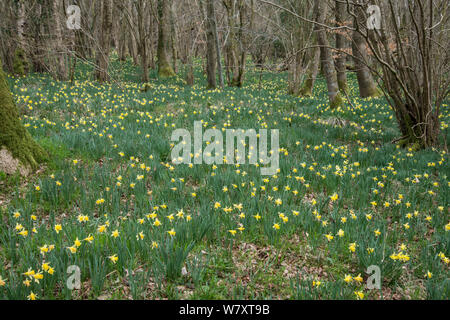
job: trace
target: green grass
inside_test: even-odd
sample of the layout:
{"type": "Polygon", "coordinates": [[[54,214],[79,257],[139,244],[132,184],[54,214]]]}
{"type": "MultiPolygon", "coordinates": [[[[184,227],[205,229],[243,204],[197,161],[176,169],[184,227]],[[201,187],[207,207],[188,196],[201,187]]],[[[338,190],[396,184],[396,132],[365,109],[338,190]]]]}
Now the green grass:
{"type": "MultiPolygon", "coordinates": [[[[92,80],[92,70],[80,64],[74,84],[54,82],[48,75],[31,75],[25,78],[9,78],[24,124],[32,135],[51,155],[51,160],[35,175],[26,179],[0,173],[2,220],[0,234],[0,299],[26,299],[32,291],[40,299],[180,299],[357,299],[358,291],[367,299],[449,299],[449,258],[450,252],[448,155],[442,150],[405,151],[390,143],[399,134],[392,112],[384,99],[358,99],[355,76],[349,76],[351,104],[332,110],[328,107],[325,82],[319,79],[312,98],[297,98],[287,94],[287,75],[262,72],[250,68],[245,87],[207,90],[200,63],[196,71],[196,86],[185,86],[183,76],[159,81],[152,70],[150,91],[141,91],[140,71],[129,62],[121,64],[114,57],[111,70],[115,82],[101,85],[92,80]],[[193,122],[203,120],[206,128],[280,129],[280,173],[266,178],[255,165],[193,165],[171,165],[171,132],[177,128],[193,129],[193,122]],[[382,290],[368,290],[365,285],[368,276],[365,272],[369,265],[378,265],[382,272],[382,290]],[[69,265],[78,265],[81,271],[81,290],[69,290],[66,285],[69,265]],[[42,276],[24,275],[29,269],[42,276]]],[[[442,136],[448,137],[449,107],[444,104],[441,118],[442,136]]]]}

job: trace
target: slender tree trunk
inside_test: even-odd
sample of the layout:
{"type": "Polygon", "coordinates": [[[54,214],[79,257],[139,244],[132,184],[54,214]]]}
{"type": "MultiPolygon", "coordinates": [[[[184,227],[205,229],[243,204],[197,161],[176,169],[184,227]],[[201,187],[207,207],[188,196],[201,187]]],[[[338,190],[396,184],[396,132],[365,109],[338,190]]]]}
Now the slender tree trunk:
{"type": "Polygon", "coordinates": [[[127,22],[126,19],[127,19],[123,11],[120,15],[119,27],[117,38],[118,36],[118,49],[117,47],[118,53],[119,61],[126,61],[127,53],[127,35],[129,27],[127,22]]]}
{"type": "MultiPolygon", "coordinates": [[[[33,38],[33,46],[31,54],[31,61],[34,72],[43,72],[47,70],[46,64],[44,60],[45,55],[43,34],[45,34],[44,29],[45,31],[46,24],[43,20],[43,23],[38,23],[34,22],[33,27],[34,27],[33,38]]],[[[39,19],[44,19],[45,15],[48,14],[48,10],[44,10],[42,4],[36,4],[35,15],[33,15],[33,20],[35,21],[39,19]]]]}
{"type": "MultiPolygon", "coordinates": [[[[337,52],[336,66],[338,83],[340,91],[347,91],[348,89],[346,69],[346,59],[347,55],[342,52],[337,52]]],[[[335,9],[336,17],[336,21],[338,26],[342,26],[345,24],[345,20],[346,4],[340,0],[336,0],[335,9]]],[[[346,49],[346,40],[344,35],[344,31],[339,30],[336,34],[336,48],[343,51],[346,49]]]]}
{"type": "Polygon", "coordinates": [[[169,50],[168,46],[170,38],[170,0],[158,0],[158,11],[159,25],[158,48],[157,52],[158,60],[158,73],[159,77],[164,78],[170,77],[175,75],[175,72],[170,64],[168,56],[169,50]]]}
{"type": "Polygon", "coordinates": [[[307,97],[312,96],[314,85],[319,71],[320,63],[320,49],[319,47],[315,47],[312,52],[310,64],[309,64],[307,72],[307,76],[303,83],[303,84],[299,92],[299,96],[307,97]]]}
{"type": "Polygon", "coordinates": [[[224,86],[224,80],[222,63],[221,52],[220,42],[217,29],[217,23],[215,11],[214,2],[216,0],[211,0],[211,18],[214,35],[215,43],[215,47],[217,62],[218,71],[219,75],[219,80],[220,86],[223,90],[224,86]]]}
{"type": "Polygon", "coordinates": [[[145,84],[149,82],[148,59],[147,33],[147,25],[146,20],[148,17],[146,7],[147,5],[145,0],[138,0],[137,10],[138,19],[137,19],[139,38],[139,51],[141,60],[142,76],[142,80],[145,84]]]}
{"type": "Polygon", "coordinates": [[[316,1],[316,12],[317,22],[320,23],[315,25],[315,30],[317,33],[317,37],[320,48],[320,55],[321,59],[322,67],[327,84],[329,100],[330,107],[333,108],[340,106],[343,102],[342,98],[339,92],[339,88],[337,80],[337,75],[335,67],[332,53],[327,36],[326,29],[322,26],[318,25],[324,23],[326,19],[328,8],[326,1],[316,1]]]}
{"type": "Polygon", "coordinates": [[[86,49],[88,46],[85,36],[83,31],[79,30],[74,30],[76,39],[75,38],[75,42],[76,44],[75,49],[79,57],[86,59],[88,58],[88,50],[86,49]]]}
{"type": "MultiPolygon", "coordinates": [[[[379,94],[376,84],[369,69],[368,65],[367,48],[367,44],[364,38],[358,31],[354,31],[353,33],[352,54],[354,58],[355,69],[357,77],[359,87],[360,97],[365,98],[375,96],[379,94]]],[[[357,9],[357,13],[356,14],[358,18],[354,20],[354,28],[359,28],[357,29],[362,30],[363,26],[364,16],[362,11],[357,9]]]]}
{"type": "Polygon", "coordinates": [[[228,24],[229,33],[227,42],[226,47],[226,63],[227,75],[228,81],[230,86],[239,86],[239,60],[240,56],[238,48],[238,33],[236,30],[238,24],[236,21],[237,10],[239,9],[237,1],[241,0],[224,0],[224,4],[226,8],[228,24]]]}
{"type": "MultiPolygon", "coordinates": [[[[138,41],[136,33],[130,28],[128,28],[128,33],[127,31],[128,39],[128,46],[134,65],[139,65],[138,52],[138,47],[137,43],[138,41]]],[[[132,18],[132,23],[137,20],[138,20],[138,14],[135,7],[132,2],[132,1],[128,0],[126,3],[127,7],[127,10],[132,18]]]]}
{"type": "Polygon", "coordinates": [[[134,65],[138,65],[139,63],[137,46],[135,38],[131,35],[129,38],[129,48],[131,56],[133,60],[134,65]]]}
{"type": "Polygon", "coordinates": [[[172,61],[172,67],[175,73],[178,73],[178,48],[177,46],[178,42],[177,25],[174,13],[175,8],[173,2],[170,8],[170,17],[171,37],[172,61]]]}
{"type": "Polygon", "coordinates": [[[36,169],[39,163],[47,159],[47,153],[33,140],[31,136],[19,120],[19,114],[14,102],[4,73],[2,67],[2,63],[0,59],[0,170],[8,174],[13,174],[18,171],[23,175],[27,175],[32,169],[36,169]]]}
{"type": "MultiPolygon", "coordinates": [[[[304,78],[305,72],[306,70],[312,62],[310,58],[305,67],[304,63],[305,57],[305,51],[301,49],[304,45],[303,36],[303,31],[304,27],[300,22],[293,32],[293,36],[294,42],[292,47],[292,51],[293,61],[288,61],[288,93],[292,95],[298,95],[300,91],[300,87],[304,78]]],[[[262,57],[262,51],[263,50],[259,49],[257,54],[254,55],[254,59],[257,67],[261,68],[262,63],[260,62],[262,57]]],[[[303,14],[302,7],[304,4],[299,2],[297,10],[298,14],[303,14]]]]}
{"type": "Polygon", "coordinates": [[[109,55],[111,38],[112,26],[112,0],[102,0],[102,19],[101,30],[99,30],[100,41],[99,42],[99,47],[97,51],[97,56],[96,60],[98,69],[96,73],[96,77],[99,82],[109,81],[108,67],[109,65],[109,55]]]}
{"type": "Polygon", "coordinates": [[[214,10],[213,0],[206,0],[207,32],[206,31],[207,39],[207,50],[206,54],[207,64],[207,74],[208,88],[216,88],[216,61],[217,63],[216,56],[215,48],[214,29],[214,24],[213,20],[214,10]]]}
{"type": "Polygon", "coordinates": [[[119,56],[120,42],[120,38],[121,20],[120,15],[121,17],[121,12],[116,5],[115,6],[113,1],[112,6],[112,23],[111,38],[111,42],[113,43],[117,53],[119,56]]]}
{"type": "Polygon", "coordinates": [[[194,82],[194,71],[192,55],[189,54],[187,58],[186,73],[186,82],[188,86],[193,86],[194,82]]]}
{"type": "MultiPolygon", "coordinates": [[[[238,73],[238,87],[242,87],[244,82],[244,77],[246,69],[247,46],[247,42],[248,34],[249,30],[244,31],[245,23],[247,19],[247,8],[245,3],[246,2],[242,1],[238,4],[240,5],[239,9],[240,21],[239,37],[240,55],[238,73]]],[[[250,30],[252,30],[253,18],[253,11],[250,20],[250,30]]]]}
{"type": "Polygon", "coordinates": [[[141,53],[140,54],[141,58],[142,76],[142,80],[144,83],[148,83],[149,81],[148,59],[147,48],[148,50],[145,39],[141,39],[140,49],[141,53]]]}
{"type": "Polygon", "coordinates": [[[61,17],[60,13],[61,9],[60,4],[62,3],[58,0],[52,0],[53,20],[53,34],[54,48],[56,60],[55,71],[56,77],[60,80],[64,80],[64,81],[68,79],[68,71],[65,56],[62,33],[61,24],[61,17]]]}
{"type": "Polygon", "coordinates": [[[26,21],[25,20],[25,5],[23,0],[20,0],[18,4],[18,11],[17,24],[17,28],[18,48],[20,48],[23,50],[25,42],[24,35],[24,25],[26,21]]]}
{"type": "MultiPolygon", "coordinates": [[[[305,97],[312,95],[320,64],[320,49],[317,42],[317,34],[314,30],[314,25],[306,24],[303,22],[299,22],[298,27],[296,27],[296,44],[293,49],[297,51],[294,69],[294,73],[292,89],[292,94],[305,97]],[[313,48],[305,52],[302,51],[305,46],[313,46],[313,48]]],[[[304,2],[298,1],[297,8],[298,13],[304,16],[312,16],[313,20],[315,17],[315,8],[313,3],[306,5],[304,2]]]]}

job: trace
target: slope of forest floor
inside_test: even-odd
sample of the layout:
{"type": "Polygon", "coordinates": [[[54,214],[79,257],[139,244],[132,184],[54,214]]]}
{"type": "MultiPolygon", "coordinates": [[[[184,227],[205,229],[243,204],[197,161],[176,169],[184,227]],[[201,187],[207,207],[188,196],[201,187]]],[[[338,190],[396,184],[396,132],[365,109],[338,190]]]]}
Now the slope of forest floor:
{"type": "MultiPolygon", "coordinates": [[[[149,91],[140,91],[139,70],[130,64],[113,60],[110,84],[99,84],[91,80],[91,70],[83,66],[78,69],[74,83],[57,83],[48,76],[36,75],[9,79],[23,122],[31,134],[51,154],[51,160],[36,174],[26,179],[0,173],[0,299],[25,299],[33,293],[40,299],[177,299],[448,299],[450,294],[449,272],[450,240],[448,154],[441,150],[416,151],[399,148],[390,142],[399,135],[393,113],[384,99],[357,99],[357,83],[353,76],[349,78],[351,103],[333,111],[328,107],[325,83],[319,79],[312,98],[300,98],[287,95],[287,75],[250,69],[245,87],[207,90],[200,66],[196,72],[197,84],[188,88],[180,76],[161,82],[153,74],[149,91]],[[260,167],[253,165],[172,165],[171,160],[171,134],[177,128],[186,128],[192,133],[194,121],[203,121],[203,128],[280,129],[280,173],[262,177],[260,167]],[[381,272],[381,290],[367,288],[368,266],[378,266],[381,272]],[[68,266],[78,266],[81,272],[81,289],[70,290],[68,266]]],[[[448,137],[449,109],[447,103],[442,109],[441,128],[448,137]]]]}

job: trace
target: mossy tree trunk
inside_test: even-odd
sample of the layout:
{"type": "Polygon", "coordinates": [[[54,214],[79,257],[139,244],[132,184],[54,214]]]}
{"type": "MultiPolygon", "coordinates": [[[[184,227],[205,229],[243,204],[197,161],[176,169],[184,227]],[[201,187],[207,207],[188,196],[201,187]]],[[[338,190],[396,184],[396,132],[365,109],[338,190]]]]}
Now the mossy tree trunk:
{"type": "Polygon", "coordinates": [[[158,0],[158,11],[159,25],[158,48],[157,52],[158,64],[158,76],[162,78],[170,77],[176,75],[170,63],[168,55],[169,51],[170,32],[171,28],[170,23],[170,0],[158,0]]]}
{"type": "Polygon", "coordinates": [[[14,59],[13,70],[15,75],[20,76],[24,76],[28,73],[29,69],[29,64],[24,51],[22,48],[17,48],[14,55],[14,59]]]}
{"type": "Polygon", "coordinates": [[[5,73],[3,72],[1,59],[0,62],[0,170],[13,175],[18,169],[21,174],[26,175],[29,171],[37,168],[38,164],[47,158],[46,152],[33,140],[31,136],[22,124],[19,118],[19,114],[14,102],[7,82],[5,73]]]}

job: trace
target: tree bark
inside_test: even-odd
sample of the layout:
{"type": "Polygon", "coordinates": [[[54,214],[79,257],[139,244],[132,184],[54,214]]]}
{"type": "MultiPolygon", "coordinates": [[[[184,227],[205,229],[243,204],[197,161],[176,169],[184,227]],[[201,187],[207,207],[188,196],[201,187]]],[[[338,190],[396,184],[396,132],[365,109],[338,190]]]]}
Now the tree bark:
{"type": "Polygon", "coordinates": [[[45,46],[44,42],[45,42],[43,35],[47,33],[46,29],[48,25],[48,21],[52,19],[46,19],[49,12],[43,5],[38,3],[34,12],[30,20],[32,24],[33,33],[32,34],[33,41],[32,42],[32,47],[30,52],[30,56],[33,72],[44,72],[48,70],[47,65],[45,61],[46,53],[45,46]]]}
{"type": "Polygon", "coordinates": [[[57,79],[64,81],[68,79],[68,70],[65,55],[66,57],[65,50],[63,43],[63,40],[61,24],[61,16],[60,14],[61,8],[59,4],[62,3],[58,0],[52,0],[53,20],[53,32],[54,50],[56,63],[55,66],[55,74],[57,79]]]}
{"type": "Polygon", "coordinates": [[[149,82],[148,59],[147,33],[147,23],[146,19],[148,19],[148,14],[146,8],[147,5],[145,0],[138,0],[136,9],[138,18],[137,24],[138,22],[139,43],[138,48],[139,46],[139,51],[141,60],[142,76],[142,80],[145,84],[149,82]]]}
{"type": "MultiPolygon", "coordinates": [[[[242,87],[243,85],[246,68],[247,46],[247,40],[249,31],[252,30],[253,18],[253,11],[251,12],[250,21],[250,30],[244,31],[244,27],[247,19],[247,4],[242,0],[239,4],[240,27],[239,30],[239,37],[240,55],[238,73],[238,87],[242,87]]],[[[253,0],[252,3],[253,6],[253,0]]]]}
{"type": "Polygon", "coordinates": [[[175,7],[174,9],[174,4],[173,2],[170,8],[170,15],[171,39],[172,59],[172,67],[175,73],[178,73],[178,46],[177,48],[178,41],[177,26],[177,22],[175,18],[174,13],[175,7]]]}
{"type": "Polygon", "coordinates": [[[99,35],[100,39],[99,43],[99,47],[97,51],[96,60],[97,67],[96,78],[99,82],[109,81],[109,76],[108,72],[110,47],[112,27],[112,0],[101,0],[102,14],[102,19],[101,28],[99,31],[99,35]]]}
{"type": "Polygon", "coordinates": [[[158,66],[158,76],[162,78],[170,77],[175,75],[175,72],[170,64],[168,55],[169,51],[170,29],[170,0],[158,0],[158,11],[159,25],[158,48],[157,52],[158,66]]]}
{"type": "Polygon", "coordinates": [[[23,0],[18,2],[18,8],[17,27],[18,47],[23,50],[25,42],[24,35],[24,25],[26,21],[25,20],[25,5],[23,0]]]}
{"type": "Polygon", "coordinates": [[[0,171],[10,174],[14,174],[18,171],[23,175],[27,175],[32,170],[37,168],[38,164],[47,159],[47,154],[32,138],[19,119],[19,114],[14,102],[4,73],[2,67],[2,63],[0,59],[0,171]]]}
{"type": "Polygon", "coordinates": [[[225,52],[227,76],[230,86],[241,87],[243,84],[245,70],[246,54],[244,35],[245,11],[245,3],[241,0],[223,0],[223,3],[226,9],[227,15],[229,33],[225,52]]]}
{"type": "MultiPolygon", "coordinates": [[[[346,40],[344,35],[344,31],[338,30],[336,34],[336,47],[339,51],[337,52],[336,66],[338,83],[340,91],[346,92],[348,89],[346,69],[346,61],[347,55],[340,51],[344,51],[346,48],[346,40]]],[[[335,9],[336,18],[336,22],[338,26],[342,26],[345,24],[345,20],[346,4],[340,0],[336,0],[335,9]]]]}
{"type": "Polygon", "coordinates": [[[123,12],[124,9],[123,9],[119,11],[120,13],[119,27],[117,31],[118,46],[117,51],[118,49],[118,53],[119,61],[126,61],[128,49],[127,36],[129,27],[127,21],[126,13],[123,12]]]}
{"type": "Polygon", "coordinates": [[[343,104],[343,100],[339,92],[339,88],[337,80],[337,75],[334,63],[332,52],[327,37],[326,29],[319,24],[324,24],[327,14],[328,9],[328,5],[326,1],[316,1],[315,5],[316,7],[316,22],[319,22],[315,26],[315,30],[317,33],[317,37],[320,48],[320,57],[324,74],[327,84],[330,108],[334,108],[343,104]]]}
{"type": "MultiPolygon", "coordinates": [[[[129,41],[128,44],[129,50],[133,60],[134,65],[139,65],[138,52],[138,47],[137,43],[138,41],[136,32],[130,27],[128,30],[128,37],[129,41]]],[[[132,2],[132,1],[128,0],[126,3],[128,11],[132,19],[133,20],[129,22],[132,23],[137,20],[138,20],[138,14],[136,11],[135,7],[132,2]]]]}
{"type": "MultiPolygon", "coordinates": [[[[375,82],[369,69],[368,65],[367,48],[367,44],[363,36],[357,31],[353,31],[352,54],[354,58],[355,69],[357,77],[359,87],[360,97],[365,98],[378,95],[378,90],[375,82]]],[[[356,14],[358,18],[354,20],[354,28],[359,30],[363,29],[365,19],[362,11],[357,9],[356,14]]]]}
{"type": "Polygon", "coordinates": [[[211,0],[211,18],[215,41],[215,47],[219,77],[219,82],[222,89],[224,88],[224,80],[222,63],[221,52],[220,42],[217,29],[217,23],[215,11],[214,2],[216,0],[211,0]]]}
{"type": "Polygon", "coordinates": [[[319,71],[320,61],[320,49],[319,47],[315,47],[312,54],[311,61],[308,67],[307,73],[307,77],[304,82],[299,92],[299,96],[307,97],[312,96],[314,85],[319,71]]]}
{"type": "Polygon", "coordinates": [[[214,13],[214,9],[213,0],[206,0],[206,8],[207,30],[206,34],[207,36],[207,50],[206,54],[207,64],[207,76],[208,88],[216,88],[216,61],[217,63],[216,56],[215,48],[214,25],[213,17],[214,13]]]}

